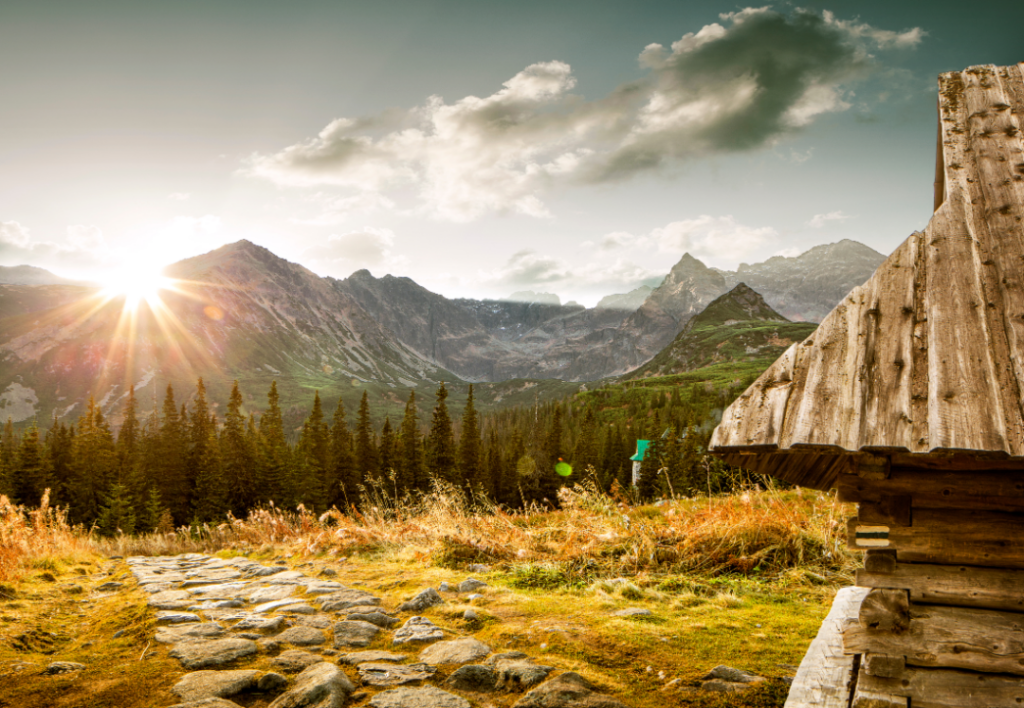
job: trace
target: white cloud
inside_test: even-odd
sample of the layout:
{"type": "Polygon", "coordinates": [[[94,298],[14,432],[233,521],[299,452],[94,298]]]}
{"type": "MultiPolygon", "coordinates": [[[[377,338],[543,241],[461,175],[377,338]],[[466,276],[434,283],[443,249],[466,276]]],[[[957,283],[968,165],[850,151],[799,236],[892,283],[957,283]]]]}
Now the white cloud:
{"type": "MultiPolygon", "coordinates": [[[[467,96],[450,103],[435,95],[420,107],[361,119],[336,118],[314,137],[270,155],[252,155],[245,171],[286,186],[334,186],[345,190],[334,206],[326,205],[323,214],[301,223],[338,223],[372,196],[412,187],[421,213],[452,221],[469,221],[489,213],[517,213],[540,218],[551,216],[544,200],[551,191],[565,185],[621,180],[642,172],[668,168],[699,155],[761,148],[827,114],[851,108],[848,85],[874,67],[870,51],[916,47],[924,33],[919,29],[895,32],[798,9],[787,15],[762,6],[723,14],[720,20],[681,37],[668,48],[650,43],[638,56],[646,75],[616,88],[602,100],[588,101],[572,92],[577,82],[568,64],[560,61],[539,62],[526,67],[488,97],[467,96]]],[[[390,195],[375,206],[393,208],[390,195]]]]}
{"type": "Polygon", "coordinates": [[[397,205],[393,200],[377,192],[363,192],[345,197],[337,197],[319,192],[310,197],[309,201],[319,205],[319,213],[312,217],[291,219],[292,223],[314,226],[329,226],[341,224],[356,216],[363,216],[383,211],[393,211],[397,205]]]}
{"type": "Polygon", "coordinates": [[[311,264],[338,276],[346,276],[358,269],[381,267],[392,269],[401,267],[408,263],[408,259],[395,251],[395,235],[393,231],[384,228],[364,227],[363,229],[329,236],[326,241],[305,250],[302,256],[309,259],[311,264]]]}
{"type": "Polygon", "coordinates": [[[31,242],[31,237],[27,228],[18,222],[14,221],[9,221],[5,222],[0,222],[0,247],[6,246],[20,249],[24,249],[28,248],[31,242]]]}
{"type": "Polygon", "coordinates": [[[835,221],[841,221],[850,219],[852,217],[839,210],[838,210],[827,213],[814,215],[807,223],[807,225],[813,228],[823,228],[828,222],[835,221]]]}
{"type": "Polygon", "coordinates": [[[50,268],[54,267],[79,271],[108,263],[112,254],[100,228],[93,225],[72,225],[67,227],[64,242],[55,242],[35,238],[28,227],[16,221],[0,222],[0,260],[7,264],[28,264],[50,268]]]}

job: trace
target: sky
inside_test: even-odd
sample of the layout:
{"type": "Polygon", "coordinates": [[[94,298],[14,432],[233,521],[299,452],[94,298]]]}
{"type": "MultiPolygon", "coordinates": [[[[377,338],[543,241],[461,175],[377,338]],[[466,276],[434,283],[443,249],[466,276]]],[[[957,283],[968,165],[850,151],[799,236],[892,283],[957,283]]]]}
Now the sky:
{"type": "Polygon", "coordinates": [[[887,254],[931,217],[936,131],[936,76],[972,65],[1024,62],[1024,2],[997,0],[966,14],[963,2],[844,0],[749,6],[729,2],[566,0],[456,0],[146,2],[3,0],[0,17],[0,265],[34,264],[68,277],[105,281],[127,271],[147,272],[245,237],[322,275],[344,278],[359,268],[406,277],[449,297],[501,297],[520,290],[544,291],[591,306],[602,296],[657,282],[686,251],[714,267],[727,269],[850,237],[887,254]]]}

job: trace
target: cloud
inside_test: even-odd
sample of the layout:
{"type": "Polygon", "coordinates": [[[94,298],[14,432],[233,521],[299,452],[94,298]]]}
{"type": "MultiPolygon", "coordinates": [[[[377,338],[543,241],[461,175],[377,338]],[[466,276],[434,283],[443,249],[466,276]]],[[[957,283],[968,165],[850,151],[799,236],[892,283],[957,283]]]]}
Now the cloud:
{"type": "Polygon", "coordinates": [[[752,227],[739,223],[732,215],[722,216],[701,215],[695,218],[671,222],[644,235],[636,235],[626,232],[614,232],[603,237],[598,243],[598,250],[607,251],[632,249],[638,251],[655,249],[659,252],[677,256],[688,253],[698,258],[710,260],[717,263],[736,262],[778,237],[778,231],[772,227],[752,227]]]}
{"type": "Polygon", "coordinates": [[[313,217],[291,219],[292,223],[314,226],[327,226],[341,224],[355,216],[363,216],[382,211],[393,211],[397,205],[393,200],[377,192],[363,192],[345,197],[337,197],[318,192],[308,199],[319,206],[319,213],[313,217]]]}
{"type": "Polygon", "coordinates": [[[538,254],[534,250],[524,249],[513,254],[503,267],[490,272],[480,271],[481,280],[497,285],[508,285],[518,287],[563,281],[571,277],[568,265],[558,259],[538,254]]]}
{"type": "Polygon", "coordinates": [[[407,263],[408,259],[395,251],[395,235],[390,229],[366,227],[362,230],[332,235],[324,242],[305,250],[303,256],[310,259],[311,263],[318,265],[337,275],[346,275],[361,268],[370,268],[383,266],[389,269],[399,267],[407,263]]]}
{"type": "Polygon", "coordinates": [[[73,270],[86,269],[109,262],[111,257],[111,250],[105,239],[102,230],[96,225],[72,225],[67,228],[64,243],[36,239],[27,226],[15,221],[0,222],[0,261],[9,264],[28,264],[44,267],[69,268],[73,270]]]}
{"type": "Polygon", "coordinates": [[[31,237],[27,228],[18,222],[14,221],[8,221],[6,222],[0,222],[0,248],[9,248],[24,249],[28,248],[31,242],[31,237]]]}
{"type": "MultiPolygon", "coordinates": [[[[333,186],[348,191],[338,199],[358,199],[361,195],[413,189],[421,213],[448,220],[468,221],[490,213],[518,213],[540,218],[551,216],[544,198],[559,187],[624,180],[641,173],[670,168],[698,156],[762,148],[814,122],[819,116],[851,108],[849,85],[877,67],[872,52],[913,48],[925,34],[918,28],[896,32],[805,10],[784,14],[763,6],[721,15],[722,20],[685,35],[669,47],[650,43],[638,56],[644,75],[591,102],[572,92],[577,83],[568,64],[554,60],[530,64],[487,97],[468,96],[449,103],[435,95],[419,107],[358,119],[338,117],[312,138],[269,155],[255,154],[247,161],[245,172],[286,186],[333,186]]],[[[309,223],[331,223],[349,207],[337,204],[309,223]]]]}
{"type": "Polygon", "coordinates": [[[841,221],[850,219],[852,217],[839,210],[827,213],[814,215],[807,223],[807,225],[813,228],[823,228],[828,222],[835,221],[841,221]]]}
{"type": "Polygon", "coordinates": [[[190,199],[191,194],[186,192],[172,192],[167,195],[167,199],[174,201],[184,201],[190,199]]]}

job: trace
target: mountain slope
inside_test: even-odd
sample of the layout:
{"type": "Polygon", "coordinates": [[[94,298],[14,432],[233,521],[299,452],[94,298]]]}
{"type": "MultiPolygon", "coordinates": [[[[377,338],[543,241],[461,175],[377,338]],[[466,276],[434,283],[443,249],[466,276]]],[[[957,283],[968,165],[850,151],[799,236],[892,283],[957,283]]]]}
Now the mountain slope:
{"type": "Polygon", "coordinates": [[[714,300],[701,312],[689,320],[672,342],[647,363],[626,376],[626,379],[676,374],[723,362],[751,361],[764,358],[775,359],[790,345],[807,337],[817,328],[815,324],[790,322],[770,307],[760,295],[744,283],[740,283],[727,293],[714,300]]]}
{"type": "Polygon", "coordinates": [[[17,266],[0,266],[0,284],[21,285],[67,285],[88,286],[92,284],[60,277],[45,269],[29,265],[21,265],[17,266]]]}

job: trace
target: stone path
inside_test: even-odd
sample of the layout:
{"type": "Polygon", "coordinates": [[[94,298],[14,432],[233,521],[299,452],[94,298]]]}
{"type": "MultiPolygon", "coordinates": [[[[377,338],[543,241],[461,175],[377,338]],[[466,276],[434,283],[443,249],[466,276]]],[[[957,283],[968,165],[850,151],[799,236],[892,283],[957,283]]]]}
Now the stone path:
{"type": "MultiPolygon", "coordinates": [[[[366,704],[375,708],[465,708],[486,702],[493,692],[523,693],[514,704],[518,708],[537,706],[626,708],[621,702],[601,693],[580,676],[570,672],[554,676],[554,668],[538,664],[522,653],[495,653],[484,643],[472,637],[454,637],[419,613],[445,602],[435,588],[426,589],[391,610],[383,599],[367,591],[347,587],[327,577],[312,577],[283,565],[266,565],[244,558],[223,559],[196,554],[169,557],[134,557],[126,560],[136,580],[147,593],[158,620],[154,641],[171,646],[170,653],[188,671],[171,689],[181,700],[174,708],[241,708],[254,702],[274,708],[336,708],[366,704]],[[266,667],[269,658],[270,671],[245,668],[255,662],[266,667]]],[[[454,588],[463,593],[487,592],[486,582],[468,578],[454,588]]]]}

